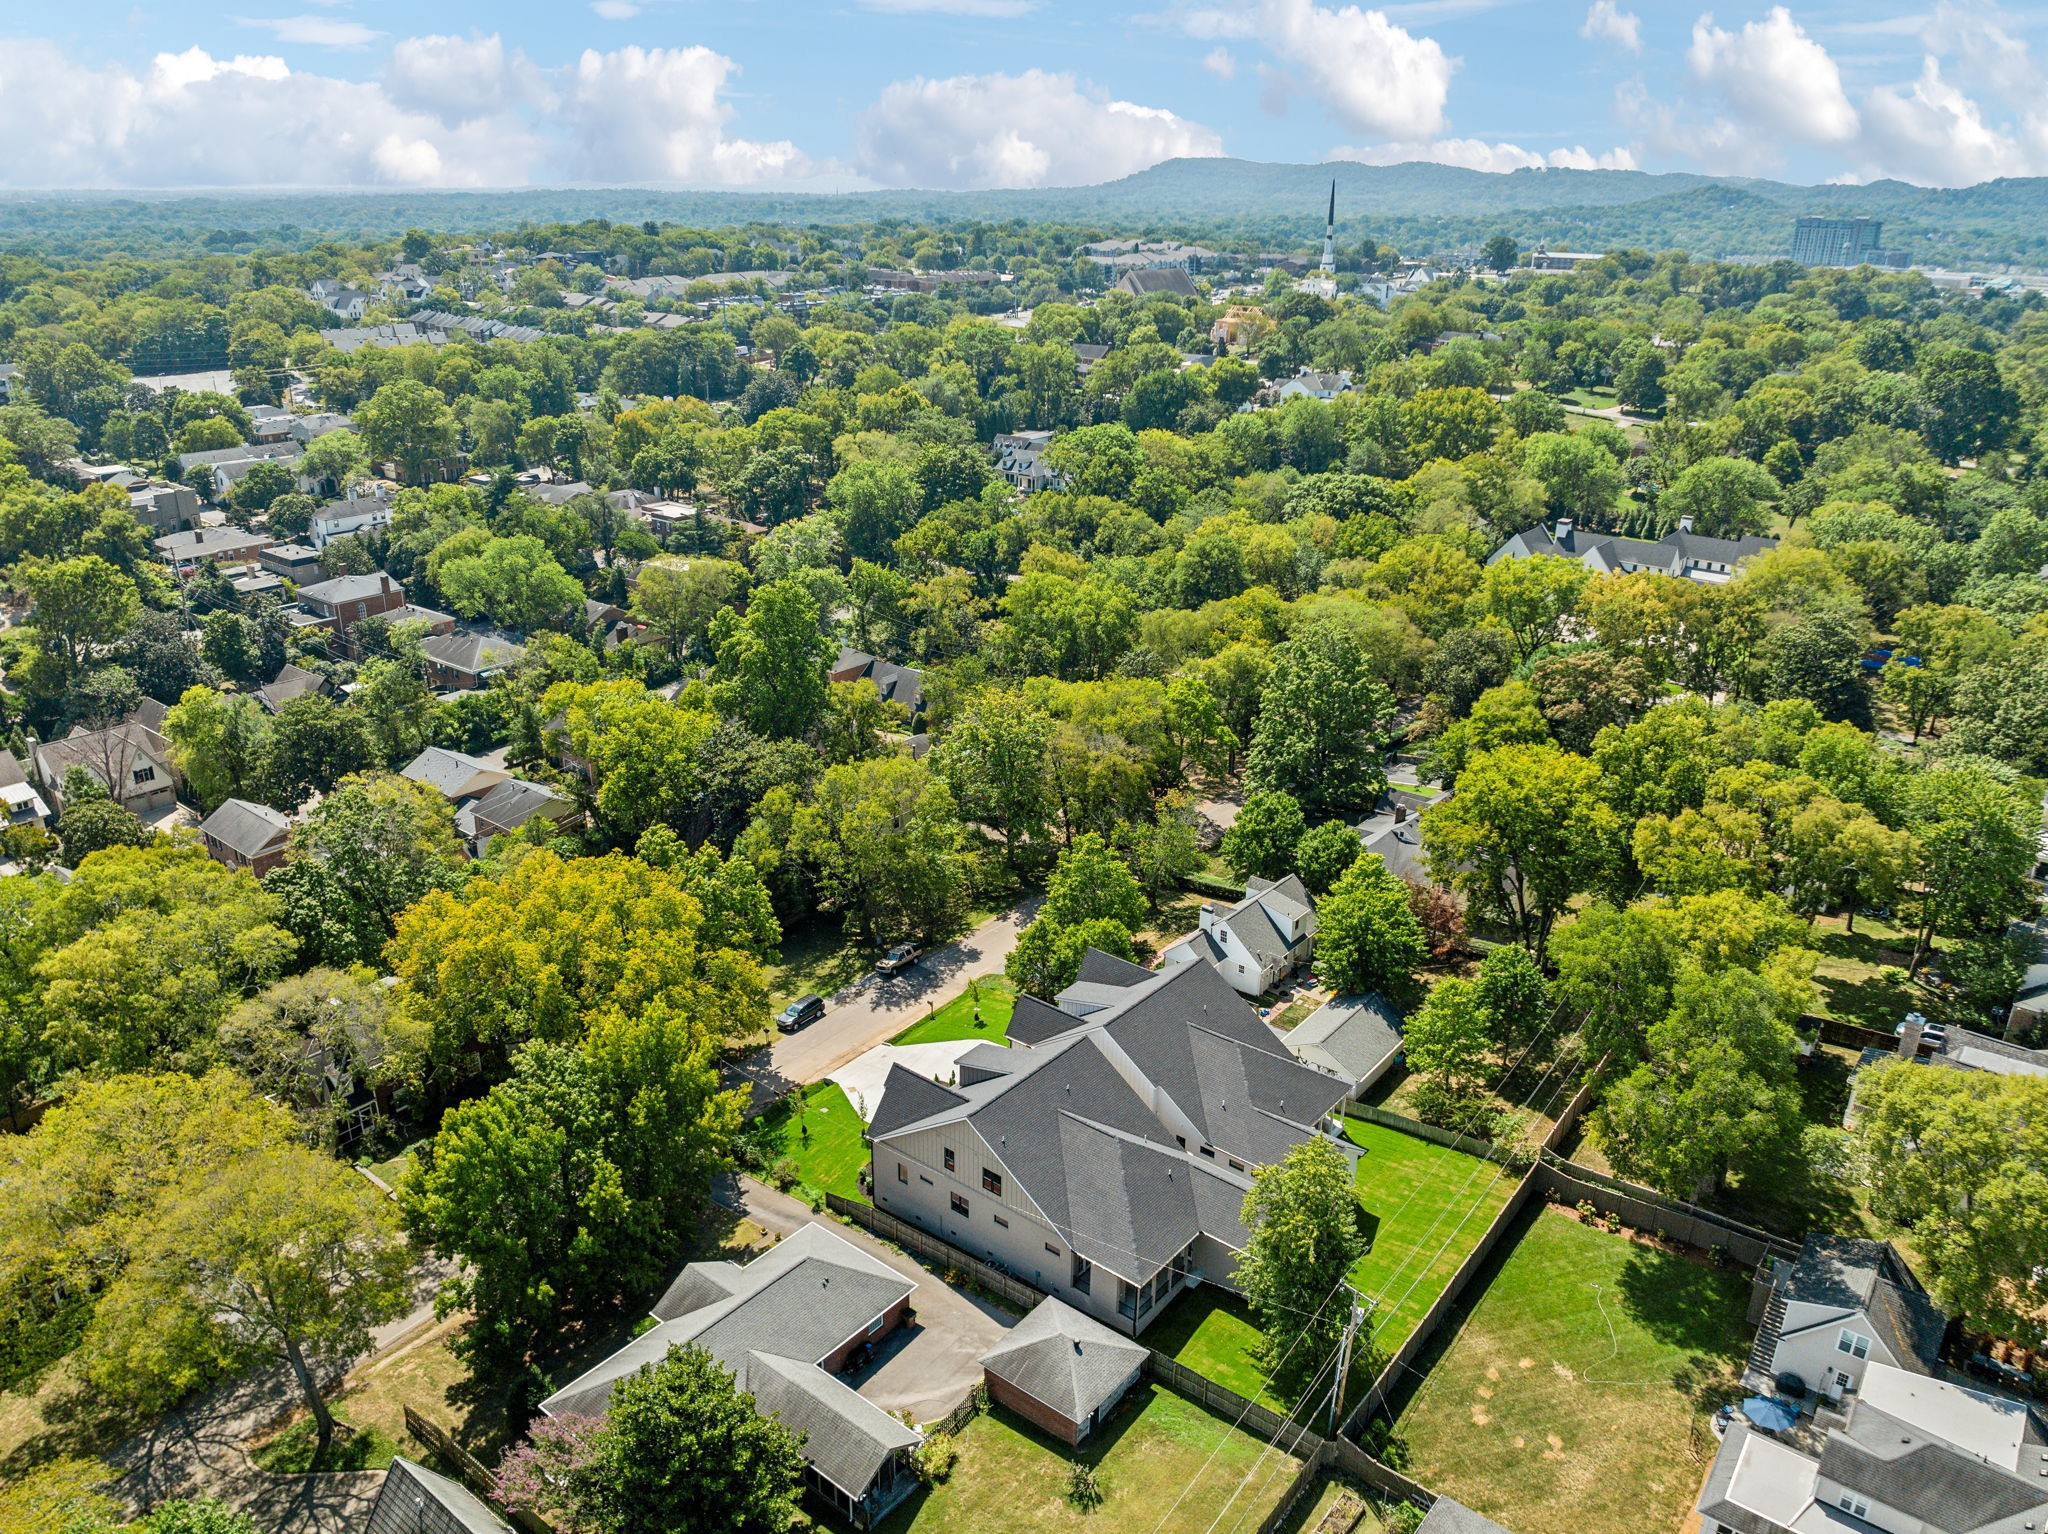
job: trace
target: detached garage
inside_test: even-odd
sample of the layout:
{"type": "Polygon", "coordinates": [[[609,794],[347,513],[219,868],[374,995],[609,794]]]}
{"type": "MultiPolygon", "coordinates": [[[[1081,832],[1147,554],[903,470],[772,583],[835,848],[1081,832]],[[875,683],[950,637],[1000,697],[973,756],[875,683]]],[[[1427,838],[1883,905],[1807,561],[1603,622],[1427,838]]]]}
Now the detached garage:
{"type": "Polygon", "coordinates": [[[1048,1433],[1077,1446],[1092,1432],[1140,1377],[1149,1349],[1049,1296],[981,1360],[990,1398],[1048,1433]]]}

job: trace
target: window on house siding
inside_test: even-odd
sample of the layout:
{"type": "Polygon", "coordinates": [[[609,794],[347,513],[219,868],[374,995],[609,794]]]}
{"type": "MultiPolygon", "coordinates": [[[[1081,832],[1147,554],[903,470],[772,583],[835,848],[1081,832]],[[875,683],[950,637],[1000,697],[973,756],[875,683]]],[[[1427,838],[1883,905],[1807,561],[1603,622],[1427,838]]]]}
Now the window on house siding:
{"type": "Polygon", "coordinates": [[[897,1165],[897,1178],[898,1182],[907,1184],[908,1178],[907,1167],[900,1161],[897,1165]]]}
{"type": "Polygon", "coordinates": [[[1051,1243],[1044,1243],[1044,1250],[1049,1254],[1056,1257],[1061,1254],[1060,1249],[1051,1243]]]}
{"type": "Polygon", "coordinates": [[[950,1203],[952,1211],[959,1216],[966,1217],[970,1214],[970,1206],[966,1197],[956,1192],[950,1195],[950,1203]]]}
{"type": "Polygon", "coordinates": [[[1845,1328],[1838,1333],[1838,1351],[1852,1356],[1858,1359],[1864,1359],[1868,1357],[1870,1342],[1868,1337],[1845,1328]]]}
{"type": "Polygon", "coordinates": [[[945,1148],[943,1152],[943,1160],[944,1168],[950,1172],[956,1170],[956,1160],[954,1151],[950,1148],[945,1148]]]}
{"type": "Polygon", "coordinates": [[[999,1197],[1003,1190],[1003,1180],[1001,1175],[985,1167],[981,1170],[981,1184],[984,1190],[999,1197]]]}
{"type": "Polygon", "coordinates": [[[1072,1261],[1071,1287],[1077,1292],[1084,1294],[1090,1293],[1092,1284],[1092,1262],[1075,1252],[1072,1261]]]}
{"type": "Polygon", "coordinates": [[[1869,1511],[1869,1504],[1867,1500],[1845,1490],[1839,1497],[1837,1505],[1841,1509],[1860,1519],[1867,1518],[1869,1511]]]}
{"type": "Polygon", "coordinates": [[[133,783],[139,785],[153,781],[155,775],[152,767],[146,766],[132,770],[131,777],[133,783]]]}
{"type": "Polygon", "coordinates": [[[1010,1225],[1006,1218],[1000,1215],[993,1216],[994,1222],[997,1226],[1007,1229],[1010,1225]]]}

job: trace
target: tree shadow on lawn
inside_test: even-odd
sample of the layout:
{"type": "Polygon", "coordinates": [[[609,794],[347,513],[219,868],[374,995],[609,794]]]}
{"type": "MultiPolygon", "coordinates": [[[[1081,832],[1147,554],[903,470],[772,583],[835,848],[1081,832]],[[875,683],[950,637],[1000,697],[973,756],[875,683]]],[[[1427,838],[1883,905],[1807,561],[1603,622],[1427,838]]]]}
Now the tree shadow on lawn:
{"type": "Polygon", "coordinates": [[[1638,1245],[1625,1258],[1617,1280],[1618,1297],[1628,1318],[1655,1341],[1707,1358],[1740,1359],[1745,1344],[1746,1282],[1743,1276],[1676,1254],[1638,1245]]]}

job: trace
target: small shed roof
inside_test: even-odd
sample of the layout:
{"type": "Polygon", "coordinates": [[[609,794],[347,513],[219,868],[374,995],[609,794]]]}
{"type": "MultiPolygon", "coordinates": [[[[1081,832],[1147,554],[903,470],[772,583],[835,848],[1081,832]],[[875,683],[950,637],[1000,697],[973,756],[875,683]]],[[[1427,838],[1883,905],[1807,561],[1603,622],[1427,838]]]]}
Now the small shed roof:
{"type": "Polygon", "coordinates": [[[1005,1338],[980,1359],[986,1371],[1043,1403],[1070,1422],[1082,1422],[1120,1392],[1147,1357],[1148,1348],[1050,1296],[1038,1304],[1005,1338]]]}

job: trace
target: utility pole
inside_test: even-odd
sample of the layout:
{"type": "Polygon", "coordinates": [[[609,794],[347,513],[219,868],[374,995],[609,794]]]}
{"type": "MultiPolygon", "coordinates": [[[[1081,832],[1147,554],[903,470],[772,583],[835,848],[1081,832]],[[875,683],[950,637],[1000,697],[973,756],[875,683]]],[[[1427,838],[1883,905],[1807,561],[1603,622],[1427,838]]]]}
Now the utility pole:
{"type": "Polygon", "coordinates": [[[1337,1432],[1355,1337],[1367,1314],[1354,1292],[1350,1309],[1339,1344],[1337,1374],[1333,1384],[1329,1427],[1326,1436],[1334,1438],[1337,1432]]]}

